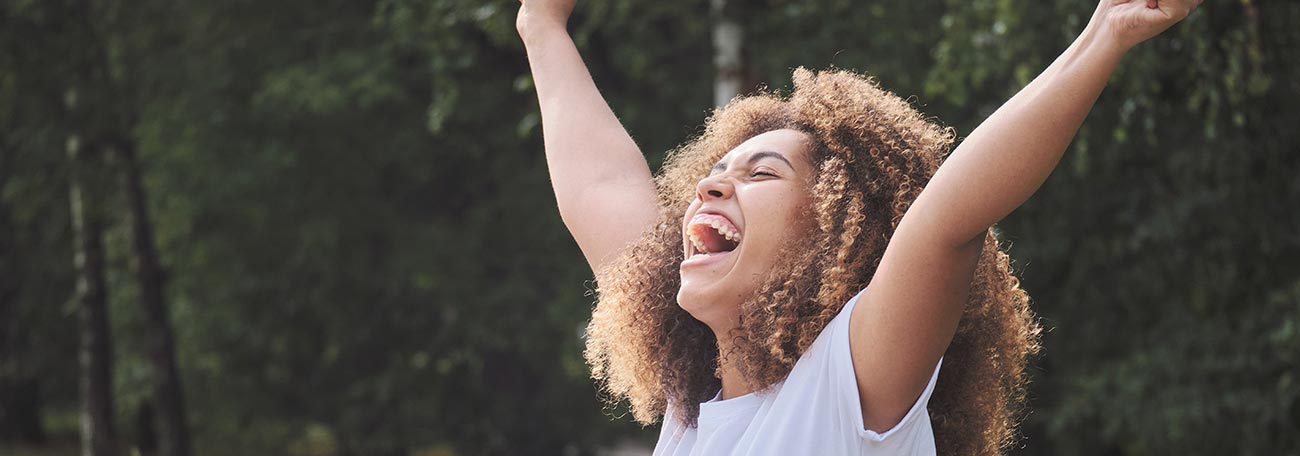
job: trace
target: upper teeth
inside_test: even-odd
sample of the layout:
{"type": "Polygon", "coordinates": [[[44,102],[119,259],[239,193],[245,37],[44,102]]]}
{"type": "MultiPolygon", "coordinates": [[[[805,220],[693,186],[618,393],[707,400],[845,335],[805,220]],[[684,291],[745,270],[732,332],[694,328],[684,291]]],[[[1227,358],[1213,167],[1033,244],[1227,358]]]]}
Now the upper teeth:
{"type": "MultiPolygon", "coordinates": [[[[716,219],[710,220],[698,220],[704,218],[720,217],[720,216],[709,214],[698,214],[690,225],[693,226],[706,223],[727,239],[739,243],[742,237],[741,233],[735,229],[728,223],[716,219]]],[[[689,232],[689,237],[696,250],[702,254],[710,253],[707,247],[701,239],[693,232],[689,232]]]]}
{"type": "Polygon", "coordinates": [[[696,236],[692,234],[691,236],[691,240],[695,248],[698,253],[696,254],[705,254],[709,253],[707,249],[702,242],[696,236]]]}
{"type": "Polygon", "coordinates": [[[730,240],[739,237],[739,233],[729,227],[722,226],[721,224],[715,223],[711,225],[720,232],[719,233],[724,235],[724,237],[730,240]]]}

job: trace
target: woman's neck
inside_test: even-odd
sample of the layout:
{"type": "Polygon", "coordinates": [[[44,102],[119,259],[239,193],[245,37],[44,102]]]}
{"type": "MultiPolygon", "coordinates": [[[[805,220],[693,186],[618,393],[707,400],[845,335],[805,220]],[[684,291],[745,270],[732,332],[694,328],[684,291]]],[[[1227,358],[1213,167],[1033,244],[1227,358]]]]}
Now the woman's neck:
{"type": "Polygon", "coordinates": [[[745,395],[754,392],[752,388],[744,378],[733,359],[725,354],[729,353],[732,347],[731,343],[724,338],[718,338],[718,352],[720,355],[719,361],[720,365],[719,372],[721,383],[721,389],[720,400],[726,400],[745,395]]]}

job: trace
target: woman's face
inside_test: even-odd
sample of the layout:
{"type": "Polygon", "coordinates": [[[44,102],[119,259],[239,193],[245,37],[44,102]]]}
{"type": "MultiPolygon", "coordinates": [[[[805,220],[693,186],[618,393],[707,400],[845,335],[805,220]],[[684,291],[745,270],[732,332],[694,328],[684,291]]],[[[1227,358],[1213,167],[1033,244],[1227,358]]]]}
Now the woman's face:
{"type": "Polygon", "coordinates": [[[812,226],[811,220],[803,220],[814,175],[808,149],[809,136],[797,130],[784,129],[766,132],[751,138],[727,153],[712,169],[710,175],[698,183],[696,198],[687,209],[682,226],[686,260],[680,265],[681,285],[677,298],[680,306],[716,332],[728,330],[735,325],[741,303],[753,294],[773,265],[779,262],[777,256],[791,237],[812,226]]]}

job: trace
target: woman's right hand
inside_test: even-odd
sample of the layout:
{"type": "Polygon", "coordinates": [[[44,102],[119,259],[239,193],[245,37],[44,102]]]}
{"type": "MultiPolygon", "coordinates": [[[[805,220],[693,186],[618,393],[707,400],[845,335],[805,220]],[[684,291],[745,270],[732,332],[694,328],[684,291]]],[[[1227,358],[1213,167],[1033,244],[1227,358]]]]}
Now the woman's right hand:
{"type": "Polygon", "coordinates": [[[566,27],[568,19],[574,8],[576,0],[521,0],[522,5],[519,11],[516,22],[517,30],[522,34],[535,27],[558,27],[562,29],[566,27]]]}

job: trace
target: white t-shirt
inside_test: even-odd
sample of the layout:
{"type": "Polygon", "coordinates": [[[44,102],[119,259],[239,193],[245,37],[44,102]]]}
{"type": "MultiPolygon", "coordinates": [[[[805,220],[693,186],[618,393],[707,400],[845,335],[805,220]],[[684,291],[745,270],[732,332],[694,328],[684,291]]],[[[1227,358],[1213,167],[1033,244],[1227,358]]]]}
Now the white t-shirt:
{"type": "Polygon", "coordinates": [[[936,383],[941,359],[923,392],[902,420],[888,431],[881,433],[864,429],[856,378],[851,359],[849,339],[849,318],[860,293],[847,303],[799,359],[786,379],[766,390],[722,401],[717,398],[701,404],[697,428],[689,428],[676,419],[673,404],[669,405],[653,456],[776,455],[812,455],[827,456],[850,455],[936,455],[933,431],[926,407],[936,383]]]}

